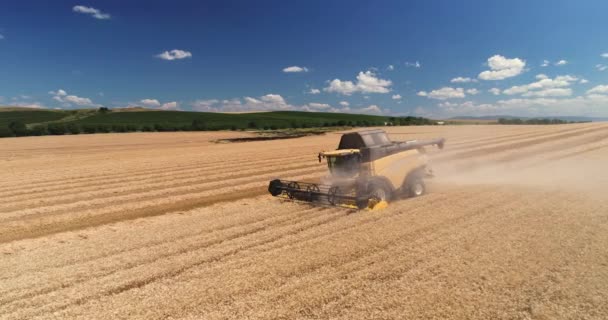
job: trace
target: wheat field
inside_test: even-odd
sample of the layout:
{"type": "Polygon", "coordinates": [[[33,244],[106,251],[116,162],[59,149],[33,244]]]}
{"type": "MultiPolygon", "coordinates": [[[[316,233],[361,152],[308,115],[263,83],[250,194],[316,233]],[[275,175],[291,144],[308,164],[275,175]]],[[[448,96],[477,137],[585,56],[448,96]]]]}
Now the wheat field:
{"type": "Polygon", "coordinates": [[[428,195],[396,201],[383,211],[357,211],[287,202],[266,194],[268,180],[278,177],[296,180],[314,180],[326,174],[326,165],[317,163],[317,152],[336,148],[341,133],[295,139],[238,143],[214,143],[213,140],[248,135],[234,132],[146,133],[35,137],[0,139],[0,318],[9,319],[413,319],[608,319],[608,311],[608,131],[607,123],[541,126],[463,126],[393,127],[386,129],[393,140],[446,137],[446,149],[427,152],[437,176],[428,182],[428,195]]]}

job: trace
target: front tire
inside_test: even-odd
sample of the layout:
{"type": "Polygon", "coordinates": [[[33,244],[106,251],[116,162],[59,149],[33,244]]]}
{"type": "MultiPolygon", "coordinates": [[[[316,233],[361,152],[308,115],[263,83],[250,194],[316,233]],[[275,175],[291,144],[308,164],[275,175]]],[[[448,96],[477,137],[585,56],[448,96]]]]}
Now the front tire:
{"type": "Polygon", "coordinates": [[[384,185],[383,183],[373,182],[368,185],[368,194],[370,199],[374,199],[380,201],[390,201],[391,199],[391,190],[384,185]]]}

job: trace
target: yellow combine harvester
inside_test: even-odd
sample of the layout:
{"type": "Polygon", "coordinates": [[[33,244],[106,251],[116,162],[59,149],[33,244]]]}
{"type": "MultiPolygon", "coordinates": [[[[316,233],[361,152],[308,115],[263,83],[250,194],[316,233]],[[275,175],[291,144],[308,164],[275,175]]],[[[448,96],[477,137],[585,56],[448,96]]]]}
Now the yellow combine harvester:
{"type": "Polygon", "coordinates": [[[268,189],[271,195],[299,201],[361,209],[366,208],[375,209],[386,206],[389,201],[402,196],[416,197],[425,193],[425,187],[424,178],[432,176],[432,172],[428,166],[428,159],[425,153],[424,146],[437,145],[440,150],[444,147],[445,139],[441,138],[427,141],[419,141],[391,142],[384,130],[376,129],[343,134],[337,150],[318,153],[319,162],[326,158],[329,169],[330,175],[322,179],[322,183],[317,183],[290,181],[277,179],[270,181],[268,189]]]}

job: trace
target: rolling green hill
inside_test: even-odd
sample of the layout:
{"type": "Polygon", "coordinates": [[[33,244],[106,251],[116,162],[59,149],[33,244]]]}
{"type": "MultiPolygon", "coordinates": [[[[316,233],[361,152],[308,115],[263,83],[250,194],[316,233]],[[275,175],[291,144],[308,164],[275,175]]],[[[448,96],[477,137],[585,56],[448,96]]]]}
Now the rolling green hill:
{"type": "Polygon", "coordinates": [[[165,111],[138,109],[96,110],[92,109],[72,110],[29,110],[13,108],[4,110],[0,107],[0,136],[44,135],[51,134],[144,131],[184,131],[217,130],[268,129],[307,128],[346,126],[380,126],[390,123],[398,125],[409,125],[434,124],[428,119],[414,117],[398,118],[370,115],[314,112],[281,111],[250,113],[218,113],[174,111],[165,111]]]}

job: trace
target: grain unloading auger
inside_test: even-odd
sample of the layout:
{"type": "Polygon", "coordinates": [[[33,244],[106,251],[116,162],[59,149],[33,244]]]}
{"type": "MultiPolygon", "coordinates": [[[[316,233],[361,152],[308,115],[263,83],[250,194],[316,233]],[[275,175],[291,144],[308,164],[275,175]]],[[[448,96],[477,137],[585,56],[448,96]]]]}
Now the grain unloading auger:
{"type": "Polygon", "coordinates": [[[367,208],[375,209],[385,207],[389,201],[402,196],[416,197],[424,194],[426,189],[424,179],[432,176],[432,172],[428,165],[428,159],[424,147],[434,145],[442,150],[445,142],[444,138],[422,141],[414,140],[402,142],[391,142],[384,130],[376,129],[343,134],[337,150],[318,153],[319,162],[326,158],[330,174],[319,183],[292,181],[277,179],[270,181],[268,189],[271,195],[297,201],[302,201],[320,204],[362,209],[367,208]]]}

